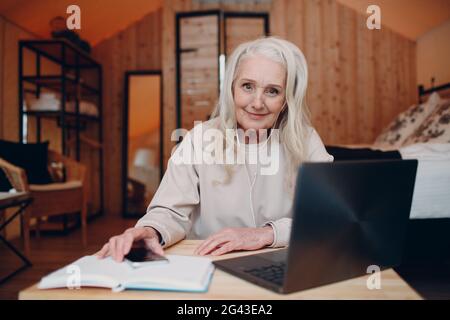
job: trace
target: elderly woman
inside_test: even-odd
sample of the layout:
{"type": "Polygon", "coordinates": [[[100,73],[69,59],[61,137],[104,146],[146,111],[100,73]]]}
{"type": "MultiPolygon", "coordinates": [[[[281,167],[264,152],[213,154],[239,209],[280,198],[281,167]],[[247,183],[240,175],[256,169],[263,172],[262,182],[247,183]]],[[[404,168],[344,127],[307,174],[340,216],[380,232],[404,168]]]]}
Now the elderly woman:
{"type": "Polygon", "coordinates": [[[139,220],[134,228],[127,229],[123,234],[112,237],[96,255],[102,257],[111,256],[120,262],[136,241],[143,241],[148,248],[163,255],[163,248],[170,246],[185,238],[205,240],[196,248],[195,253],[201,255],[219,255],[236,250],[254,250],[266,247],[280,247],[288,245],[291,225],[294,183],[298,166],[304,161],[333,161],[333,157],[327,153],[319,136],[310,124],[305,99],[307,84],[307,67],[305,59],[298,47],[288,41],[273,37],[266,37],[242,44],[236,48],[228,60],[220,98],[211,119],[203,124],[195,126],[183,140],[170,159],[162,181],[144,216],[139,220]],[[204,138],[194,138],[194,134],[201,135],[205,130],[212,129],[223,133],[223,139],[227,148],[231,145],[235,154],[243,151],[245,161],[239,163],[195,161],[180,161],[182,154],[204,152],[204,138]],[[262,175],[262,166],[259,160],[249,164],[250,155],[267,154],[269,146],[271,151],[270,158],[277,163],[275,170],[262,175]],[[247,132],[257,132],[253,136],[247,132]]]}

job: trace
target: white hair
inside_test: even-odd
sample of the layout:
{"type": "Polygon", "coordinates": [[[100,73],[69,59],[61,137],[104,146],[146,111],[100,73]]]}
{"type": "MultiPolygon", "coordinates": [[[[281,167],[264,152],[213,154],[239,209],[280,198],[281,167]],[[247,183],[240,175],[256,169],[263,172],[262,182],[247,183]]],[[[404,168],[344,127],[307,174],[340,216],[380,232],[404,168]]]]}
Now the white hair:
{"type": "Polygon", "coordinates": [[[290,166],[290,170],[295,170],[301,162],[305,159],[307,152],[306,140],[310,126],[309,113],[305,100],[305,96],[307,87],[308,75],[306,59],[301,51],[297,46],[290,42],[277,37],[272,36],[257,39],[249,42],[243,43],[236,48],[228,59],[223,82],[223,87],[217,104],[212,116],[214,118],[219,118],[219,127],[224,133],[226,129],[232,129],[237,127],[233,94],[233,84],[237,76],[237,72],[240,62],[245,58],[256,54],[261,55],[283,65],[286,71],[286,79],[285,96],[287,108],[280,114],[278,127],[280,135],[280,141],[286,152],[290,166]]]}

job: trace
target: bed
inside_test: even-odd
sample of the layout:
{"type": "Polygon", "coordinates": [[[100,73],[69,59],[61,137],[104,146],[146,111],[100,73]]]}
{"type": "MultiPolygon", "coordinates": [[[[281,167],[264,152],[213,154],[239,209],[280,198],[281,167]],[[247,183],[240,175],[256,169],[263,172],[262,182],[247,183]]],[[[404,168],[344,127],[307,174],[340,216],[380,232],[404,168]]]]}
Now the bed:
{"type": "Polygon", "coordinates": [[[328,152],[335,157],[335,161],[365,159],[418,159],[418,164],[405,249],[404,264],[450,261],[450,83],[425,90],[421,85],[419,89],[419,103],[409,108],[396,117],[383,131],[372,145],[352,145],[326,146],[328,152]]]}

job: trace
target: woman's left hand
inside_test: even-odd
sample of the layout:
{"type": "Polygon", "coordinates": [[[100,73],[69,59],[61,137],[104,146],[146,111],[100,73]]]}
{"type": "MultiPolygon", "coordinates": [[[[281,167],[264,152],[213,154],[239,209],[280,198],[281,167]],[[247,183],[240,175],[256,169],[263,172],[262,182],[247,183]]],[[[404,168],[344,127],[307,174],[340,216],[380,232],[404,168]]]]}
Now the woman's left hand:
{"type": "Polygon", "coordinates": [[[226,228],[217,233],[212,235],[199,245],[194,252],[195,254],[202,255],[210,254],[215,256],[220,255],[237,250],[256,250],[272,244],[274,239],[273,227],[269,226],[265,226],[261,228],[226,228]]]}

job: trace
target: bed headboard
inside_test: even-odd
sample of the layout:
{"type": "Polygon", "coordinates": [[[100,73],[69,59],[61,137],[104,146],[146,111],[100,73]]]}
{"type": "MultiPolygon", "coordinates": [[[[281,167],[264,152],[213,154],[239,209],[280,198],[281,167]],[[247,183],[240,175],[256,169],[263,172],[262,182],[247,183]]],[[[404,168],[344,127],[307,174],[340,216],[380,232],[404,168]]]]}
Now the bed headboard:
{"type": "Polygon", "coordinates": [[[434,85],[434,77],[432,80],[432,84],[431,88],[425,89],[423,85],[419,85],[418,88],[418,95],[419,103],[421,103],[426,100],[427,96],[428,96],[434,92],[438,92],[441,97],[444,98],[450,98],[450,83],[448,83],[437,86],[434,85]]]}

